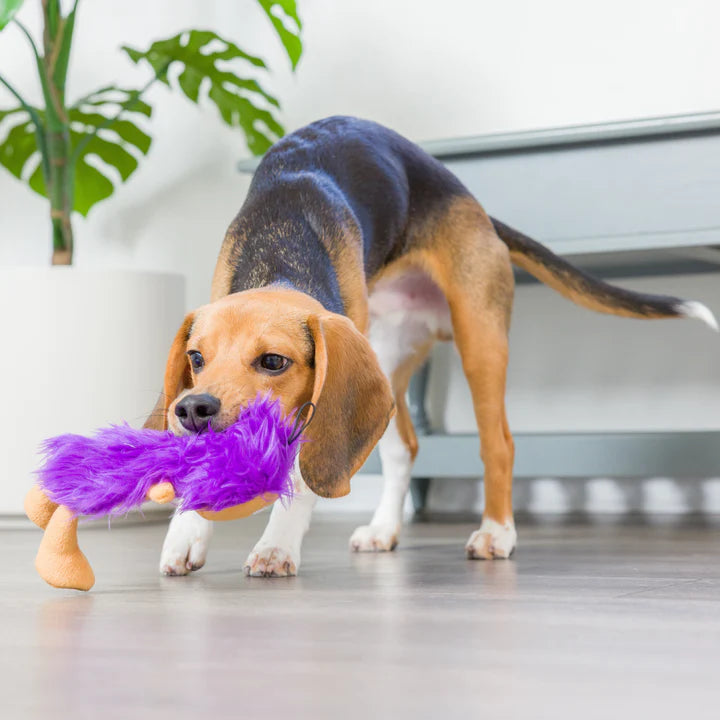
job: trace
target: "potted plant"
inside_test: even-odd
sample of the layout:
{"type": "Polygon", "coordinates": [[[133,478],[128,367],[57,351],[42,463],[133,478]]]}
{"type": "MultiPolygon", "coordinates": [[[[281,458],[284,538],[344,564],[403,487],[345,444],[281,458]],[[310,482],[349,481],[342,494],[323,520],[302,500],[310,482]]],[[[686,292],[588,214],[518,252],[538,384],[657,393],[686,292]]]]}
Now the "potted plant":
{"type": "MultiPolygon", "coordinates": [[[[279,102],[257,81],[268,69],[263,61],[212,31],[192,29],[155,42],[145,49],[122,46],[129,60],[148,69],[148,81],[136,90],[107,84],[79,98],[69,99],[66,87],[79,1],[42,0],[42,37],[36,40],[16,15],[24,0],[0,0],[0,31],[23,33],[38,76],[43,101],[37,108],[0,68],[0,84],[15,104],[0,110],[0,165],[47,200],[52,267],[0,268],[0,307],[4,307],[4,331],[17,359],[5,401],[14,412],[0,415],[0,515],[22,512],[22,498],[30,482],[38,444],[44,437],[66,431],[86,432],[97,426],[125,419],[136,421],[151,409],[161,379],[168,346],[185,308],[183,278],[167,274],[113,270],[82,270],[73,267],[73,221],[112,195],[117,181],[127,181],[150,150],[152,139],[146,128],[153,112],[145,93],[157,82],[179,91],[192,102],[213,105],[224,122],[241,131],[250,151],[261,155],[284,131],[278,118],[279,102]]],[[[301,25],[294,0],[257,0],[260,9],[268,18],[295,68],[302,52],[301,25]]]]}

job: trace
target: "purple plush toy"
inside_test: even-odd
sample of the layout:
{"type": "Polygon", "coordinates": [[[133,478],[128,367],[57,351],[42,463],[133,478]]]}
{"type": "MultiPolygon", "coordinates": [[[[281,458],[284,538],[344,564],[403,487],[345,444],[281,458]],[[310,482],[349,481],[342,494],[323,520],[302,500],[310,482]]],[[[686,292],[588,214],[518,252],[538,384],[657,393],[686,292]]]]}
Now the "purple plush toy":
{"type": "Polygon", "coordinates": [[[100,430],[92,437],[69,434],[49,439],[43,445],[45,461],[39,472],[41,488],[51,500],[70,509],[74,515],[99,516],[124,514],[142,503],[151,487],[164,481],[171,484],[183,510],[201,510],[218,511],[243,504],[261,495],[288,496],[292,493],[289,477],[298,448],[298,437],[293,438],[293,420],[283,418],[279,401],[259,397],[242,411],[237,422],[222,432],[209,431],[198,435],[175,436],[168,431],[139,430],[123,425],[100,430]]]}
{"type": "Polygon", "coordinates": [[[167,431],[137,430],[125,425],[99,430],[92,438],[69,434],[49,439],[43,444],[44,463],[39,472],[39,481],[26,500],[26,511],[29,517],[46,531],[35,565],[42,577],[55,586],[89,589],[95,580],[92,571],[76,543],[77,516],[122,515],[148,499],[163,502],[178,498],[182,510],[196,510],[209,519],[223,520],[246,516],[277,499],[291,496],[293,491],[290,475],[301,441],[300,436],[311,420],[314,407],[309,403],[311,414],[301,423],[303,407],[291,418],[283,417],[279,400],[259,396],[241,412],[237,422],[222,432],[209,431],[198,435],[176,436],[167,431]]]}

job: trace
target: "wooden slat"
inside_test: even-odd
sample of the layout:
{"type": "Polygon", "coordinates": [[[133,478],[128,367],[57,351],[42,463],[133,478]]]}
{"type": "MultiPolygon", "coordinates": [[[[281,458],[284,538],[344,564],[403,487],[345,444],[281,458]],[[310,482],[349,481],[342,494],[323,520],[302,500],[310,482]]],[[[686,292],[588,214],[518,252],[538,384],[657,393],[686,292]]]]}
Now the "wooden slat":
{"type": "MultiPolygon", "coordinates": [[[[519,434],[515,436],[516,455],[514,473],[515,477],[549,477],[562,478],[601,477],[614,478],[637,477],[720,477],[720,432],[702,432],[559,434],[519,434]]],[[[420,449],[413,470],[413,477],[478,477],[483,475],[483,467],[479,455],[479,441],[476,435],[448,435],[434,434],[419,438],[420,449]]],[[[379,459],[375,450],[360,472],[380,473],[379,459]]]]}

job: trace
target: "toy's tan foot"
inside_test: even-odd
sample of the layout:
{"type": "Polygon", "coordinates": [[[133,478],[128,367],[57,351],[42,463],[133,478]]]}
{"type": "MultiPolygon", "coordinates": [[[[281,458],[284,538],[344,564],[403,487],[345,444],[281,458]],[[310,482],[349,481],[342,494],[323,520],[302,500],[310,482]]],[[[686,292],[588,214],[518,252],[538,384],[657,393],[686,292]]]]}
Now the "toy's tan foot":
{"type": "Polygon", "coordinates": [[[95,579],[91,566],[79,547],[77,541],[77,518],[73,518],[69,509],[63,506],[58,506],[48,524],[36,558],[35,566],[40,576],[49,584],[55,587],[87,591],[94,585],[95,579]]]}
{"type": "Polygon", "coordinates": [[[34,485],[27,494],[24,501],[24,509],[26,514],[30,520],[42,529],[46,528],[50,520],[58,505],[49,499],[42,490],[39,485],[34,485]]]}
{"type": "Polygon", "coordinates": [[[152,486],[146,494],[146,499],[161,504],[166,504],[172,501],[175,497],[175,493],[173,485],[169,482],[164,481],[152,486]]]}

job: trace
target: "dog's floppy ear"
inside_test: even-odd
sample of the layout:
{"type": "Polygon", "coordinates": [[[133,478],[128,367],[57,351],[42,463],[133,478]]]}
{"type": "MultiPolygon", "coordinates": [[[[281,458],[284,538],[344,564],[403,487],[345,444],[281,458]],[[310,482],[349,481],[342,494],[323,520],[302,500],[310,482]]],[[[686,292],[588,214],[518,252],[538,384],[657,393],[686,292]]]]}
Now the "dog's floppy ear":
{"type": "Polygon", "coordinates": [[[358,331],[350,320],[340,315],[329,314],[309,317],[307,323],[314,345],[315,375],[312,400],[316,407],[312,423],[305,432],[306,441],[302,444],[299,456],[300,471],[305,482],[318,495],[325,497],[340,497],[350,492],[350,477],[360,468],[385,430],[394,412],[394,404],[390,386],[367,339],[358,331]]]}
{"type": "Polygon", "coordinates": [[[167,413],[169,406],[182,390],[192,386],[191,372],[186,355],[186,347],[194,319],[194,313],[189,313],[184,319],[174,339],[168,356],[165,373],[163,391],[153,411],[144,424],[144,428],[167,430],[168,426],[167,413]]]}

